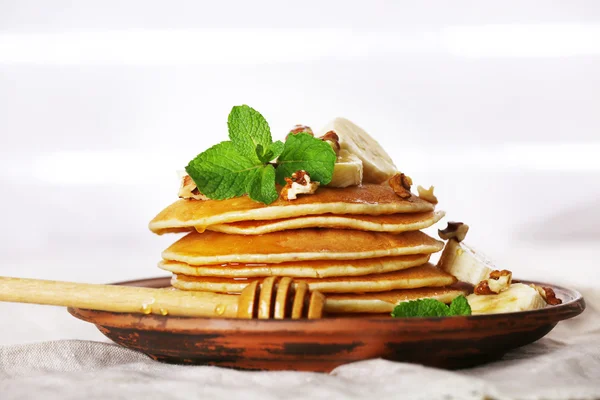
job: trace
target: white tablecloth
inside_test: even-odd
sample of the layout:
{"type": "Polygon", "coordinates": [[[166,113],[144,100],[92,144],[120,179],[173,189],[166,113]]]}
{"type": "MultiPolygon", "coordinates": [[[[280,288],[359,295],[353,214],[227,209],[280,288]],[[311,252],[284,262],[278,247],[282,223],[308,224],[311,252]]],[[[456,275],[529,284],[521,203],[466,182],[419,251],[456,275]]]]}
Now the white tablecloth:
{"type": "Polygon", "coordinates": [[[329,374],[290,372],[246,372],[206,366],[181,366],[158,363],[139,353],[105,342],[67,340],[0,347],[0,400],[44,398],[45,400],[92,399],[183,399],[187,400],[197,398],[220,399],[240,398],[249,399],[336,399],[340,398],[361,399],[411,398],[416,399],[600,399],[600,290],[583,290],[588,302],[588,309],[582,316],[562,323],[547,337],[521,349],[510,352],[500,361],[467,370],[448,371],[383,360],[370,360],[341,366],[329,374]]]}

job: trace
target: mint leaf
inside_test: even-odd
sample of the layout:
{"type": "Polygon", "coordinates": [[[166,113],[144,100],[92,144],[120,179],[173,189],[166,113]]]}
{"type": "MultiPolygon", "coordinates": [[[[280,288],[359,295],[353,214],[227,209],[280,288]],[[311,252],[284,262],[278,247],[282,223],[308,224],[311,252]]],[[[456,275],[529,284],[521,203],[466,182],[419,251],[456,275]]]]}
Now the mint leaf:
{"type": "Polygon", "coordinates": [[[259,144],[256,146],[255,153],[258,159],[261,163],[266,163],[269,161],[265,161],[265,157],[269,157],[268,150],[264,148],[261,144],[259,144]]]}
{"type": "Polygon", "coordinates": [[[413,301],[403,302],[397,305],[392,312],[392,316],[397,318],[400,317],[436,317],[447,316],[449,312],[448,307],[443,303],[434,299],[421,299],[413,301]]]}
{"type": "Polygon", "coordinates": [[[254,176],[247,189],[249,196],[252,200],[268,204],[274,202],[278,197],[278,193],[275,184],[275,168],[271,165],[262,166],[262,167],[254,176]]]}
{"type": "Polygon", "coordinates": [[[262,163],[268,163],[272,161],[280,155],[283,149],[284,145],[282,141],[277,141],[270,144],[266,150],[261,144],[258,144],[255,151],[258,158],[262,163]]]}
{"type": "Polygon", "coordinates": [[[229,137],[238,153],[254,161],[260,160],[257,156],[256,148],[260,145],[266,150],[272,141],[269,125],[263,116],[257,111],[246,105],[234,106],[229,114],[228,121],[229,137]]]}
{"type": "Polygon", "coordinates": [[[455,298],[451,303],[449,309],[451,315],[471,315],[471,308],[466,297],[462,295],[455,298]]]}
{"type": "Polygon", "coordinates": [[[244,195],[247,189],[263,165],[256,162],[238,153],[233,143],[229,141],[224,141],[210,148],[199,155],[187,165],[186,171],[194,181],[198,187],[199,191],[209,198],[214,199],[221,200],[244,195]]]}
{"type": "Polygon", "coordinates": [[[251,199],[267,204],[274,202],[278,197],[275,181],[285,185],[285,178],[300,170],[306,170],[314,181],[318,181],[325,185],[331,181],[336,155],[329,144],[306,133],[302,133],[289,136],[285,143],[279,141],[273,142],[268,124],[259,112],[246,105],[233,107],[228,118],[228,124],[230,141],[222,142],[200,154],[187,165],[186,170],[198,187],[199,191],[210,199],[221,200],[248,194],[251,199]],[[270,163],[277,158],[277,168],[270,163]]]}
{"type": "Polygon", "coordinates": [[[415,317],[437,317],[450,316],[471,315],[471,309],[465,296],[462,295],[455,298],[449,307],[445,304],[435,299],[423,299],[404,302],[397,305],[391,313],[392,317],[400,318],[415,317]]]}
{"type": "Polygon", "coordinates": [[[271,152],[269,161],[268,162],[272,161],[276,158],[280,156],[283,151],[284,147],[284,143],[280,141],[276,141],[272,143],[271,144],[268,149],[268,152],[271,152]]]}
{"type": "Polygon", "coordinates": [[[298,133],[300,134],[290,135],[285,142],[283,150],[278,159],[276,172],[277,182],[282,185],[286,183],[284,178],[289,177],[295,172],[299,170],[304,170],[309,173],[311,180],[318,181],[323,185],[328,184],[332,178],[334,165],[336,160],[336,155],[334,151],[328,143],[322,140],[305,133],[298,133]]]}

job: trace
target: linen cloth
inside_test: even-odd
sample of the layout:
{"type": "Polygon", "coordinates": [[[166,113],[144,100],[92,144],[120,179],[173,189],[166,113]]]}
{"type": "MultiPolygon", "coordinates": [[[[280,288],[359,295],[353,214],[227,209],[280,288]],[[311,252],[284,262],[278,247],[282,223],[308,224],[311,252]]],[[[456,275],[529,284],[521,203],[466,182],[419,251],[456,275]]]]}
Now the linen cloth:
{"type": "Polygon", "coordinates": [[[343,365],[328,374],[297,372],[247,372],[208,366],[183,366],[158,363],[142,354],[111,343],[70,340],[0,347],[0,399],[7,400],[42,398],[46,400],[63,399],[128,399],[262,399],[386,399],[390,398],[427,399],[600,399],[600,290],[584,290],[588,308],[579,318],[563,322],[550,334],[540,341],[508,353],[502,360],[466,370],[449,371],[378,359],[343,365]]]}

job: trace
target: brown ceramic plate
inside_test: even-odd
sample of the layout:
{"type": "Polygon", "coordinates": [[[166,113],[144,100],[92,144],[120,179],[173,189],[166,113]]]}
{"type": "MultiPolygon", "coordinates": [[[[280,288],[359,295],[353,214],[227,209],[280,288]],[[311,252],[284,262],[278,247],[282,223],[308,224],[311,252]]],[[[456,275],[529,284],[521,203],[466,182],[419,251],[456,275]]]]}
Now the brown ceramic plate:
{"type": "MultiPolygon", "coordinates": [[[[445,368],[465,368],[498,359],[508,351],[533,342],[543,337],[560,321],[579,315],[585,308],[584,300],[578,292],[553,285],[536,283],[540,285],[552,287],[563,304],[533,311],[478,316],[396,319],[385,316],[362,318],[327,318],[319,320],[248,320],[180,317],[103,312],[69,308],[70,313],[80,319],[96,324],[101,332],[116,343],[145,353],[159,361],[182,364],[204,364],[255,370],[298,370],[327,372],[342,364],[373,358],[382,358],[445,368]]],[[[159,288],[169,286],[170,278],[155,278],[119,283],[125,285],[159,288]]]]}

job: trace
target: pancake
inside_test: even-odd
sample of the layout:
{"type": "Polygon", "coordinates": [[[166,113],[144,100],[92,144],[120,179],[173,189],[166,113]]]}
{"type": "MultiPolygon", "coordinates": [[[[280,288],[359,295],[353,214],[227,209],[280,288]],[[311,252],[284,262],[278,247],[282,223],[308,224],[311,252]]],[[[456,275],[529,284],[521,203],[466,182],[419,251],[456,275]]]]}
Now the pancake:
{"type": "Polygon", "coordinates": [[[368,231],[389,232],[395,233],[425,229],[436,223],[446,214],[442,211],[434,212],[393,214],[376,216],[368,215],[354,215],[348,214],[337,215],[333,214],[302,216],[293,218],[257,221],[244,221],[208,226],[207,230],[231,234],[256,235],[288,230],[307,228],[322,228],[351,229],[368,231]]]}
{"type": "Polygon", "coordinates": [[[388,320],[390,319],[390,312],[384,313],[327,313],[326,317],[330,319],[335,318],[382,318],[388,320]]]}
{"type": "Polygon", "coordinates": [[[443,242],[434,239],[419,231],[413,231],[396,234],[380,232],[369,232],[353,230],[319,229],[303,229],[278,232],[262,235],[247,236],[243,235],[232,235],[209,231],[202,233],[192,232],[180,239],[163,252],[163,259],[182,262],[192,265],[208,265],[230,263],[277,263],[291,261],[329,260],[350,260],[414,254],[427,254],[439,251],[443,248],[443,242]]]}
{"type": "Polygon", "coordinates": [[[219,225],[238,221],[282,219],[307,215],[338,214],[357,214],[376,215],[400,213],[411,213],[433,211],[434,205],[413,195],[405,200],[401,198],[387,185],[364,184],[365,185],[342,188],[319,188],[315,194],[300,196],[296,200],[290,201],[279,199],[269,205],[256,202],[245,196],[224,200],[192,200],[180,199],[161,211],[149,224],[150,230],[159,234],[176,231],[197,229],[202,230],[211,225],[219,225]]]}
{"type": "Polygon", "coordinates": [[[245,278],[276,276],[300,277],[309,278],[344,277],[383,273],[401,270],[424,264],[429,260],[429,255],[419,254],[415,255],[398,256],[348,261],[344,260],[320,261],[297,261],[274,264],[249,264],[241,263],[219,265],[193,266],[183,263],[164,260],[159,264],[159,268],[181,275],[194,276],[232,278],[236,277],[245,278]]]}
{"type": "Polygon", "coordinates": [[[449,303],[456,297],[460,295],[467,294],[463,290],[453,287],[443,287],[441,288],[423,288],[399,290],[378,293],[360,294],[329,294],[326,298],[325,312],[330,313],[391,313],[395,306],[402,301],[417,300],[417,299],[430,298],[436,299],[445,303],[449,303]]]}
{"type": "MultiPolygon", "coordinates": [[[[456,283],[456,278],[431,264],[427,264],[400,271],[352,277],[308,278],[295,279],[295,282],[306,282],[311,291],[315,290],[325,293],[354,293],[381,292],[400,289],[408,289],[426,287],[439,287],[446,286],[456,283]]],[[[254,281],[259,281],[264,278],[234,278],[202,277],[174,274],[171,285],[179,290],[204,291],[226,293],[238,293],[254,281]]]]}

